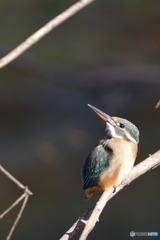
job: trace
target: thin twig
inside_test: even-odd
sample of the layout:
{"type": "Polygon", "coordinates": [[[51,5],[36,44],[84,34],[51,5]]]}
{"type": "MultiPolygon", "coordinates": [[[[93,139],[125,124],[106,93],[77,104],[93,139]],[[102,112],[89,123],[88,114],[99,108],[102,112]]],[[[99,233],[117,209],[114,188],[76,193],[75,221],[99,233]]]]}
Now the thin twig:
{"type": "Polygon", "coordinates": [[[3,169],[2,165],[0,165],[0,171],[2,172],[12,181],[19,187],[24,190],[26,190],[24,191],[30,195],[33,195],[33,193],[25,186],[14,177],[4,168],[3,169]]]}
{"type": "Polygon", "coordinates": [[[89,210],[78,219],[73,225],[60,239],[61,240],[67,240],[71,238],[81,227],[85,226],[79,240],[85,240],[94,227],[96,223],[99,219],[100,214],[102,213],[103,209],[108,201],[127,185],[128,185],[134,180],[140,176],[148,171],[153,169],[155,167],[160,165],[160,150],[155,153],[140,163],[135,166],[130,172],[129,174],[120,185],[116,188],[116,192],[113,191],[113,187],[103,193],[98,201],[95,205],[94,209],[92,208],[89,210]],[[89,217],[87,221],[84,217],[86,213],[89,217]]]}
{"type": "Polygon", "coordinates": [[[80,217],[79,218],[72,226],[59,240],[67,240],[71,238],[75,235],[78,230],[84,226],[86,222],[89,218],[95,206],[94,204],[92,207],[91,207],[80,217]]]}
{"type": "Polygon", "coordinates": [[[160,106],[160,98],[155,107],[157,110],[160,106]]]}
{"type": "Polygon", "coordinates": [[[20,220],[21,217],[27,202],[29,197],[29,196],[26,192],[26,195],[20,210],[16,218],[10,231],[6,239],[6,240],[10,240],[11,237],[17,225],[19,220],[20,220]]]}
{"type": "Polygon", "coordinates": [[[22,194],[13,204],[0,215],[0,219],[1,219],[9,212],[17,205],[25,198],[26,194],[26,192],[22,194]]]}
{"type": "Polygon", "coordinates": [[[28,38],[22,43],[7,55],[0,59],[0,68],[4,67],[5,66],[16,58],[33,45],[37,42],[43,37],[59,25],[69,18],[82,9],[89,4],[95,0],[80,0],[80,1],[76,3],[70,7],[62,13],[50,21],[45,25],[28,38]]]}
{"type": "Polygon", "coordinates": [[[29,196],[33,194],[28,188],[29,187],[26,187],[14,177],[6,170],[1,166],[3,165],[0,165],[0,171],[2,172],[12,181],[19,187],[24,190],[24,192],[11,206],[0,215],[0,219],[2,218],[8,213],[18,204],[24,199],[23,203],[19,212],[16,218],[8,235],[6,239],[6,240],[10,240],[11,237],[17,225],[19,220],[21,217],[25,207],[28,200],[29,196]]]}

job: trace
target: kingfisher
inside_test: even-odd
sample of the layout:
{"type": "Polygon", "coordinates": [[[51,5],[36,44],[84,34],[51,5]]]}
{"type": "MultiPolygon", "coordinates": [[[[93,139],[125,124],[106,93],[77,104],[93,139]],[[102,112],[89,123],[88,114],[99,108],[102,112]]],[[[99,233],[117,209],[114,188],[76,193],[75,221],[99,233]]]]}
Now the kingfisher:
{"type": "Polygon", "coordinates": [[[139,136],[139,131],[137,127],[132,123],[125,119],[118,117],[112,117],[95,107],[89,104],[87,105],[97,113],[100,118],[106,122],[106,133],[104,138],[98,142],[98,143],[88,155],[85,160],[82,167],[82,178],[84,183],[83,188],[85,190],[86,198],[89,199],[93,194],[96,190],[100,190],[107,191],[111,186],[115,192],[117,186],[122,182],[124,178],[129,172],[133,166],[137,155],[138,150],[139,136]]]}

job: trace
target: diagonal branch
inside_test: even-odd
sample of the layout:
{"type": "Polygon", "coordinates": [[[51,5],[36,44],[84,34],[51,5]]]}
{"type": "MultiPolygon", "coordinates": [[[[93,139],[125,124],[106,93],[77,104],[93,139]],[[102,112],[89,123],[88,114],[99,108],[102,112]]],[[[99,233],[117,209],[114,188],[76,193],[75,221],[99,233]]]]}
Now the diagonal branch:
{"type": "Polygon", "coordinates": [[[33,193],[25,186],[20,182],[12,175],[3,167],[2,166],[1,164],[0,167],[0,171],[2,172],[12,181],[19,187],[25,191],[23,192],[25,192],[29,195],[33,195],[33,193]]]}
{"type": "Polygon", "coordinates": [[[140,163],[135,166],[130,172],[129,174],[120,185],[116,188],[116,192],[113,191],[113,188],[111,188],[107,191],[104,191],[97,203],[91,208],[86,211],[73,225],[60,239],[61,240],[67,240],[71,238],[78,230],[84,226],[84,229],[79,239],[80,240],[85,240],[89,234],[95,226],[97,221],[99,221],[99,217],[103,210],[103,209],[108,201],[127,185],[128,185],[137,178],[148,171],[149,171],[160,165],[160,150],[155,153],[140,163]]]}
{"type": "Polygon", "coordinates": [[[157,110],[160,106],[160,99],[159,99],[155,107],[157,110]]]}
{"type": "Polygon", "coordinates": [[[6,239],[6,240],[10,240],[11,237],[20,219],[27,203],[29,196],[26,192],[25,194],[26,195],[23,202],[23,203],[17,216],[9,233],[6,239]]]}
{"type": "Polygon", "coordinates": [[[62,13],[50,21],[45,25],[33,34],[17,47],[7,55],[0,59],[0,68],[4,67],[5,66],[9,63],[15,59],[25,51],[37,42],[43,37],[46,35],[59,25],[69,18],[82,9],[89,4],[95,0],[80,0],[80,1],[76,3],[70,7],[62,13]]]}
{"type": "Polygon", "coordinates": [[[19,187],[24,190],[24,192],[13,204],[0,215],[0,219],[1,219],[7,214],[23,200],[23,202],[19,212],[12,226],[6,239],[6,240],[10,240],[11,237],[19,221],[26,206],[28,199],[33,193],[25,186],[20,182],[4,168],[0,164],[0,171],[3,173],[12,181],[19,187]]]}
{"type": "Polygon", "coordinates": [[[26,197],[26,192],[24,192],[12,205],[8,208],[0,215],[0,219],[1,219],[8,213],[16,206],[26,197]]]}

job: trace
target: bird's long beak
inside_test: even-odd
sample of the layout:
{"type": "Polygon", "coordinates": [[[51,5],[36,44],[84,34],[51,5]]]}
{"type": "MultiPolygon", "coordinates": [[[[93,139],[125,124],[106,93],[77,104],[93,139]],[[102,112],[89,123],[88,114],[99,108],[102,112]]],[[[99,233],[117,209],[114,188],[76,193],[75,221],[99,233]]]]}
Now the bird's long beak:
{"type": "Polygon", "coordinates": [[[110,123],[113,127],[114,126],[116,125],[112,118],[107,114],[93,106],[89,104],[87,105],[96,112],[99,116],[101,118],[106,122],[110,123]]]}

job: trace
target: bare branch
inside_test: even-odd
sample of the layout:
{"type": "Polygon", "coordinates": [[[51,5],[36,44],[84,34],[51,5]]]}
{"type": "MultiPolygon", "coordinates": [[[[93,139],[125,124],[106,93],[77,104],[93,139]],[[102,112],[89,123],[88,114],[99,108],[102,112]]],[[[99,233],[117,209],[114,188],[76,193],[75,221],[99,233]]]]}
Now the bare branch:
{"type": "Polygon", "coordinates": [[[155,107],[157,110],[160,106],[160,98],[155,107]]]}
{"type": "Polygon", "coordinates": [[[19,187],[24,190],[24,192],[13,204],[0,215],[0,219],[1,219],[8,213],[23,200],[23,203],[19,212],[15,220],[7,237],[6,240],[10,240],[11,237],[21,217],[24,210],[29,197],[29,196],[33,194],[28,188],[29,187],[26,187],[21,183],[6,170],[1,166],[3,165],[0,165],[0,171],[2,172],[12,181],[19,187]]]}
{"type": "Polygon", "coordinates": [[[97,203],[96,202],[95,206],[90,209],[87,210],[73,225],[60,239],[61,240],[67,240],[71,238],[81,227],[85,226],[79,240],[85,240],[94,227],[97,221],[99,221],[99,217],[103,210],[106,204],[110,199],[127,185],[128,185],[137,178],[148,171],[149,171],[160,165],[160,150],[155,153],[140,163],[135,166],[130,172],[129,174],[120,185],[116,188],[116,192],[113,191],[113,188],[111,188],[107,191],[104,191],[97,203]]]}
{"type": "Polygon", "coordinates": [[[20,219],[24,210],[28,200],[29,196],[26,192],[26,195],[20,210],[17,216],[17,217],[14,222],[12,227],[6,239],[6,240],[10,240],[11,237],[20,219]]]}
{"type": "Polygon", "coordinates": [[[1,166],[3,165],[0,165],[0,171],[2,172],[12,181],[19,187],[24,190],[26,190],[24,191],[30,195],[33,195],[33,193],[25,186],[14,177],[5,169],[1,166]]]}
{"type": "Polygon", "coordinates": [[[16,206],[26,197],[26,193],[23,193],[13,204],[0,215],[0,219],[1,219],[8,213],[16,206]]]}
{"type": "Polygon", "coordinates": [[[70,7],[62,13],[50,21],[45,25],[28,38],[22,43],[7,55],[0,59],[0,68],[4,67],[5,66],[16,58],[33,45],[59,25],[69,18],[82,9],[89,4],[95,0],[80,0],[80,1],[76,3],[70,7]]]}

